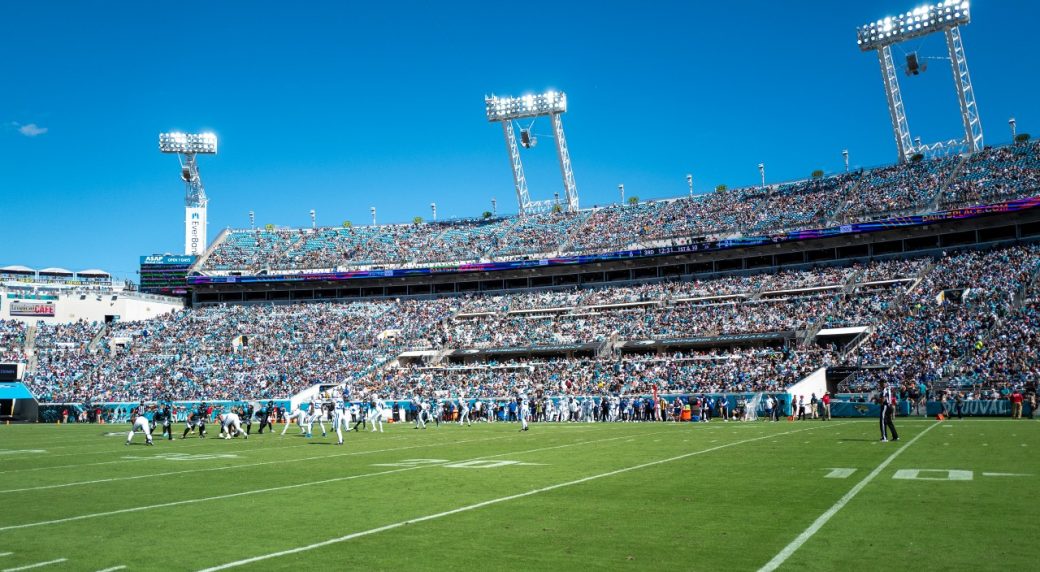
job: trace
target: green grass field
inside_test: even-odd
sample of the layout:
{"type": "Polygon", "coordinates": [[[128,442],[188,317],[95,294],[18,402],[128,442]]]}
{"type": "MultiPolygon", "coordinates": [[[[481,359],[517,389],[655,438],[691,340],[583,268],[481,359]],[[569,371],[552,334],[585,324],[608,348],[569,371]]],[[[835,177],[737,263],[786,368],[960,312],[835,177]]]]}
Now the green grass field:
{"type": "Polygon", "coordinates": [[[1032,503],[1040,474],[1040,423],[999,419],[944,422],[899,419],[900,442],[878,443],[876,421],[676,424],[534,424],[528,433],[519,433],[515,424],[432,427],[424,431],[393,424],[384,434],[350,433],[345,447],[334,446],[335,436],[306,440],[292,427],[287,435],[255,435],[247,440],[189,439],[144,446],[139,434],[132,446],[124,446],[126,425],[0,426],[0,570],[199,570],[224,566],[264,570],[600,569],[757,570],[768,565],[790,570],[887,569],[943,570],[1032,568],[1037,527],[1032,503]]]}

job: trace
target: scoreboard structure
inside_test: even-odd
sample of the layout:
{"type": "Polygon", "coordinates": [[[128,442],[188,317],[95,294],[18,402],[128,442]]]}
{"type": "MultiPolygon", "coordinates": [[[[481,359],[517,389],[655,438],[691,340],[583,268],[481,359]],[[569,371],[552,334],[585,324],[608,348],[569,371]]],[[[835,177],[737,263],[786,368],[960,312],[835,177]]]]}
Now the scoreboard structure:
{"type": "Polygon", "coordinates": [[[194,255],[166,255],[154,254],[140,257],[140,268],[139,272],[141,292],[177,296],[183,296],[189,294],[189,289],[186,278],[189,269],[198,258],[194,255]]]}

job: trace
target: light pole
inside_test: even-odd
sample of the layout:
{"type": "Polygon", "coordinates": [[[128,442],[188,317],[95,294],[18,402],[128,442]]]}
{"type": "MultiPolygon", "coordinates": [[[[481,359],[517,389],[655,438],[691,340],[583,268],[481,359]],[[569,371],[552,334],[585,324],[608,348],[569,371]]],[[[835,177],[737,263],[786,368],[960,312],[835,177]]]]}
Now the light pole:
{"type": "Polygon", "coordinates": [[[430,205],[432,212],[432,218],[435,223],[437,219],[437,210],[436,203],[430,203],[430,205]]]}
{"type": "Polygon", "coordinates": [[[255,215],[254,211],[250,210],[248,213],[249,218],[250,226],[252,230],[255,230],[255,215]]]}
{"type": "Polygon", "coordinates": [[[845,172],[849,172],[849,153],[847,149],[846,149],[842,151],[843,161],[844,159],[845,172]]]}
{"type": "Polygon", "coordinates": [[[688,185],[690,198],[694,197],[693,196],[693,179],[692,174],[687,174],[686,177],[686,181],[688,185]]]}
{"type": "Polygon", "coordinates": [[[316,213],[314,209],[311,209],[309,212],[312,223],[312,229],[317,227],[316,226],[316,213]]]}
{"type": "Polygon", "coordinates": [[[373,205],[373,207],[370,207],[370,211],[372,220],[372,225],[375,226],[376,224],[376,209],[373,205]]]}
{"type": "Polygon", "coordinates": [[[563,92],[551,90],[540,94],[529,94],[518,97],[489,95],[485,97],[486,117],[490,123],[501,123],[512,170],[517,197],[519,215],[534,214],[548,208],[554,208],[559,205],[559,201],[549,205],[547,201],[532,201],[530,196],[519,150],[521,145],[527,149],[530,142],[521,131],[521,142],[518,146],[513,126],[515,120],[548,117],[552,126],[565,194],[568,213],[579,210],[579,200],[568,147],[565,137],[562,122],[562,115],[567,112],[567,95],[563,92]]]}
{"type": "Polygon", "coordinates": [[[159,134],[159,146],[162,153],[178,155],[181,168],[181,178],[185,184],[185,254],[202,255],[206,248],[207,230],[207,213],[208,199],[198,170],[197,155],[215,155],[217,151],[217,136],[212,133],[185,134],[179,131],[159,134]]]}
{"type": "Polygon", "coordinates": [[[765,180],[764,167],[764,163],[758,163],[758,168],[760,172],[761,184],[761,188],[765,189],[765,180]]]}
{"type": "Polygon", "coordinates": [[[491,201],[492,208],[492,212],[493,216],[497,216],[497,200],[494,198],[492,198],[491,201]]]}
{"type": "Polygon", "coordinates": [[[619,183],[618,188],[620,195],[620,203],[623,207],[624,203],[624,185],[619,183]]]}
{"type": "Polygon", "coordinates": [[[1014,143],[1016,136],[1016,121],[1014,117],[1011,117],[1008,122],[1011,132],[1011,139],[1014,143]]]}

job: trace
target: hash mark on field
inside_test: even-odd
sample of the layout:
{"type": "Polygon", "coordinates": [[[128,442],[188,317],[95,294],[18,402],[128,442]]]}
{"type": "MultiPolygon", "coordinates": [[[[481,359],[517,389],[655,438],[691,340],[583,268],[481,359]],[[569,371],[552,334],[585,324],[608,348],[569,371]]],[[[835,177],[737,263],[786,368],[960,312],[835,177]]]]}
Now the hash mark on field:
{"type": "Polygon", "coordinates": [[[13,554],[13,552],[0,552],[0,557],[7,556],[13,554]]]}
{"type": "Polygon", "coordinates": [[[32,569],[59,563],[67,561],[66,557],[54,560],[45,562],[36,563],[19,567],[11,568],[4,569],[3,572],[16,572],[24,570],[32,569]]]}
{"type": "Polygon", "coordinates": [[[114,572],[118,570],[122,570],[128,568],[124,565],[120,565],[118,566],[112,567],[97,571],[98,572],[114,572]]]}

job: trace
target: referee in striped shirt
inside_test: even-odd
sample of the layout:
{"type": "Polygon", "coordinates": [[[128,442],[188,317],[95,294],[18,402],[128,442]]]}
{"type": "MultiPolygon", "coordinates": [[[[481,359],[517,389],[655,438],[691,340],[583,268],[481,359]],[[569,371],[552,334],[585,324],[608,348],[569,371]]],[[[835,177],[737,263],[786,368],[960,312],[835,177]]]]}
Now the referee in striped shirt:
{"type": "Polygon", "coordinates": [[[887,433],[890,429],[892,436],[892,441],[898,441],[898,434],[894,425],[893,420],[895,412],[895,396],[892,388],[884,381],[880,381],[879,385],[880,414],[880,420],[881,442],[888,442],[887,433]]]}

